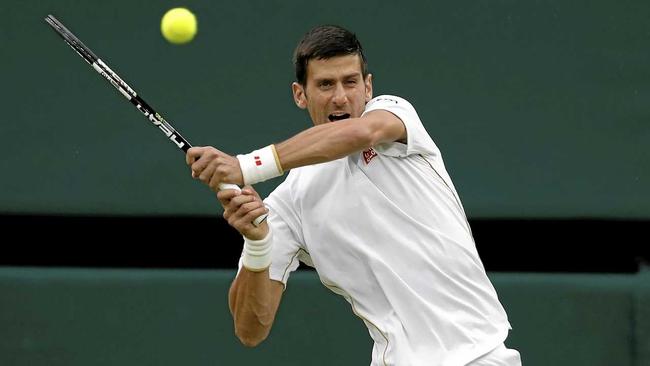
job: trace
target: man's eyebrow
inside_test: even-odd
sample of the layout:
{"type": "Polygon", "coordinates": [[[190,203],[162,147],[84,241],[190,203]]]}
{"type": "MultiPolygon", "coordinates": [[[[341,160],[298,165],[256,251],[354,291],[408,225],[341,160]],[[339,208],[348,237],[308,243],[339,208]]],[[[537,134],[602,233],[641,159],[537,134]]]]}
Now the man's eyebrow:
{"type": "MultiPolygon", "coordinates": [[[[342,79],[346,79],[357,78],[361,77],[361,73],[359,72],[355,72],[353,73],[347,74],[342,76],[342,79]]],[[[322,77],[317,77],[313,79],[318,82],[325,81],[332,81],[336,79],[335,77],[324,76],[322,77]]]]}
{"type": "Polygon", "coordinates": [[[315,78],[313,79],[317,82],[328,81],[332,81],[336,78],[330,77],[317,77],[319,78],[315,78]]]}
{"type": "Polygon", "coordinates": [[[355,73],[348,74],[343,76],[344,79],[356,78],[361,76],[361,73],[359,72],[353,72],[355,73]]]}

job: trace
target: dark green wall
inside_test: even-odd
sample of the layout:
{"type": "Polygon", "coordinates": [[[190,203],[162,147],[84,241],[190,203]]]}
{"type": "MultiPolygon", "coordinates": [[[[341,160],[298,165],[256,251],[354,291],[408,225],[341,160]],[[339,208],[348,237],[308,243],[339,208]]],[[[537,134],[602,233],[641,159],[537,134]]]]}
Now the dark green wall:
{"type": "MultiPolygon", "coordinates": [[[[195,145],[214,144],[233,154],[281,140],[310,125],[308,117],[292,105],[289,86],[292,79],[291,54],[296,41],[312,25],[336,22],[355,30],[365,45],[377,93],[393,93],[410,99],[441,149],[470,217],[559,217],[650,218],[650,170],[648,114],[650,4],[646,1],[540,1],[368,2],[240,1],[236,2],[184,1],[199,17],[199,34],[193,43],[180,47],[169,45],[160,36],[159,21],[164,11],[180,3],[165,1],[118,0],[103,2],[4,0],[0,5],[0,31],[3,116],[0,123],[5,152],[0,159],[0,212],[144,214],[209,214],[221,212],[208,189],[191,180],[182,155],[51,31],[42,18],[50,12],[59,18],[195,145]]],[[[281,181],[277,179],[258,187],[264,195],[281,181]]]]}
{"type": "MultiPolygon", "coordinates": [[[[3,267],[0,273],[0,364],[16,366],[137,365],[290,365],[366,365],[370,363],[371,341],[363,322],[353,315],[348,304],[322,286],[314,272],[300,271],[292,275],[271,335],[259,348],[247,349],[236,340],[227,306],[227,291],[235,271],[74,269],[20,268],[3,267]]],[[[514,327],[506,343],[521,352],[524,366],[644,366],[650,363],[649,305],[650,271],[635,275],[598,275],[495,273],[489,274],[514,327]]]]}

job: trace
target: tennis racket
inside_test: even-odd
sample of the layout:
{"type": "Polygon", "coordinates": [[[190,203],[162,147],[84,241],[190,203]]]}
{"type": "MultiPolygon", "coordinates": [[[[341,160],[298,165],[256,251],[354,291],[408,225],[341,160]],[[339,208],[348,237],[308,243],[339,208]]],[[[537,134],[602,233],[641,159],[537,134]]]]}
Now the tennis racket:
{"type": "MultiPolygon", "coordinates": [[[[101,75],[123,95],[138,110],[172,142],[184,153],[192,146],[177,130],[156,111],[104,62],[93,53],[90,48],[83,43],[59,21],[52,15],[48,15],[45,20],[64,41],[75,51],[96,71],[101,75]]],[[[237,185],[223,183],[219,185],[219,190],[230,189],[241,190],[237,185]]],[[[253,223],[256,227],[267,218],[267,214],[263,214],[254,220],[253,223]]]]}

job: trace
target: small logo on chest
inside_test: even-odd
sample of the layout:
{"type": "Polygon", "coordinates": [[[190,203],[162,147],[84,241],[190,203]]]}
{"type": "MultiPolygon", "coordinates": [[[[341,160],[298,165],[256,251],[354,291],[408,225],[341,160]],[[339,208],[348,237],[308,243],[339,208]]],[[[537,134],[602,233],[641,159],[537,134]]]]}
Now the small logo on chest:
{"type": "Polygon", "coordinates": [[[369,149],[362,152],[365,164],[368,165],[373,158],[377,156],[377,155],[376,151],[372,148],[369,148],[369,149]]]}

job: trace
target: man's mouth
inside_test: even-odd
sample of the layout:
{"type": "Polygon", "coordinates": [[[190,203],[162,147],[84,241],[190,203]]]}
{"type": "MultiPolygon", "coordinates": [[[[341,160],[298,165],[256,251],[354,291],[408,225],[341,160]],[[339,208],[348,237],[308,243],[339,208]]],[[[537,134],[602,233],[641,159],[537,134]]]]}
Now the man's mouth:
{"type": "Polygon", "coordinates": [[[350,118],[350,114],[349,113],[345,113],[341,114],[335,113],[337,114],[330,114],[328,117],[329,121],[331,122],[338,121],[350,118]]]}

